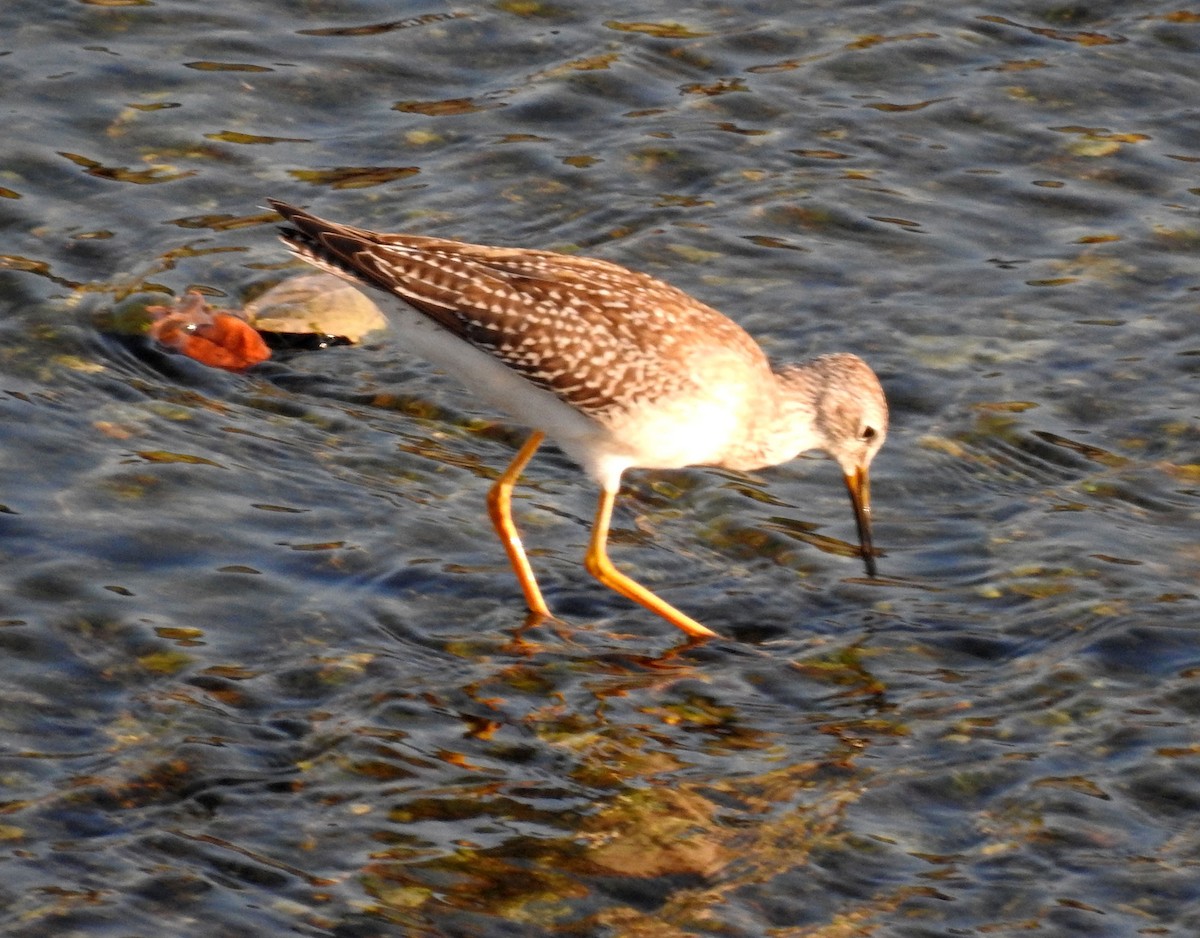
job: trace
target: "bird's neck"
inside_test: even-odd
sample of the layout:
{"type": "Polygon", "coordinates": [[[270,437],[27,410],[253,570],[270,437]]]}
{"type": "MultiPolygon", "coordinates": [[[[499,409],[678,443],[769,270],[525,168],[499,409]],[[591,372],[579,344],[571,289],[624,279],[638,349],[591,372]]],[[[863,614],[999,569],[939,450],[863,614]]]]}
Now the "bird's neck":
{"type": "Polygon", "coordinates": [[[773,371],[754,403],[752,412],[746,415],[746,425],[749,431],[722,463],[730,468],[747,471],[790,461],[801,453],[819,447],[822,441],[816,422],[817,400],[820,389],[819,378],[808,365],[787,365],[773,371]]]}

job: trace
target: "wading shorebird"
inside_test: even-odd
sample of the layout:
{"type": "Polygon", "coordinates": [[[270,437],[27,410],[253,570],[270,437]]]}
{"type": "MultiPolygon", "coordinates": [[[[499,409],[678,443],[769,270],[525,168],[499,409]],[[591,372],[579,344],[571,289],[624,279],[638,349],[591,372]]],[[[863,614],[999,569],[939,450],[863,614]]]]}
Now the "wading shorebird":
{"type": "Polygon", "coordinates": [[[774,369],[755,340],[729,318],[662,281],[606,261],[537,250],[485,246],[431,237],[382,233],[328,221],[278,200],[267,201],[289,224],[279,230],[291,253],[313,265],[384,295],[387,314],[413,351],[444,369],[477,395],[534,430],[487,495],[489,513],[531,610],[537,616],[551,618],[511,515],[511,489],[545,438],[549,437],[600,486],[600,496],[585,560],[586,569],[603,584],[656,613],[696,639],[717,635],[614,567],[606,553],[610,519],[623,471],[633,467],[664,469],[703,465],[747,471],[786,462],[809,450],[821,449],[838,461],[849,492],[867,575],[875,576],[869,505],[869,465],[885,440],[888,422],[886,399],[876,375],[862,359],[850,354],[832,354],[774,369]]]}

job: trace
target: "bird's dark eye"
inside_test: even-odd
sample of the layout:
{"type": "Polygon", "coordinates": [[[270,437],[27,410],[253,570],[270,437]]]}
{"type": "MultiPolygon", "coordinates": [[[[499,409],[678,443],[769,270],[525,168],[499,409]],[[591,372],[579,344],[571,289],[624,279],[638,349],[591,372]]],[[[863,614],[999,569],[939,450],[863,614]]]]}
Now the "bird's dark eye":
{"type": "Polygon", "coordinates": [[[858,439],[862,442],[870,442],[877,436],[877,432],[875,428],[870,426],[866,426],[860,429],[858,439]]]}

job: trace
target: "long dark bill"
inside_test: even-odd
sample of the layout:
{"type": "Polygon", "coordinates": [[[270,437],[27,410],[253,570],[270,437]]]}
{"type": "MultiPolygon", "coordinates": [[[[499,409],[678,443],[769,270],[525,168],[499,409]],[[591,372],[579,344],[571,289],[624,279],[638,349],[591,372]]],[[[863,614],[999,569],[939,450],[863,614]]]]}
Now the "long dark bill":
{"type": "Polygon", "coordinates": [[[872,578],[876,576],[876,568],[874,550],[871,537],[869,483],[868,471],[866,467],[860,467],[844,476],[853,507],[860,543],[860,551],[865,563],[867,575],[872,578]]]}

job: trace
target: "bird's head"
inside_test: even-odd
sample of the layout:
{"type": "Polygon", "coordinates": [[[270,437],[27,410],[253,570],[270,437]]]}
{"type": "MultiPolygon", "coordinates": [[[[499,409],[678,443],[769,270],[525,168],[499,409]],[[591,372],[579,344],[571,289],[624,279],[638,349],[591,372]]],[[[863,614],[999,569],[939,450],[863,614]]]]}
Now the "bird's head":
{"type": "Polygon", "coordinates": [[[821,357],[797,369],[794,373],[799,381],[801,371],[810,396],[815,440],[814,447],[825,451],[835,459],[841,468],[854,510],[862,554],[869,577],[876,573],[871,533],[869,466],[885,441],[888,427],[888,408],[883,389],[875,373],[862,359],[850,354],[834,354],[821,357]]]}

